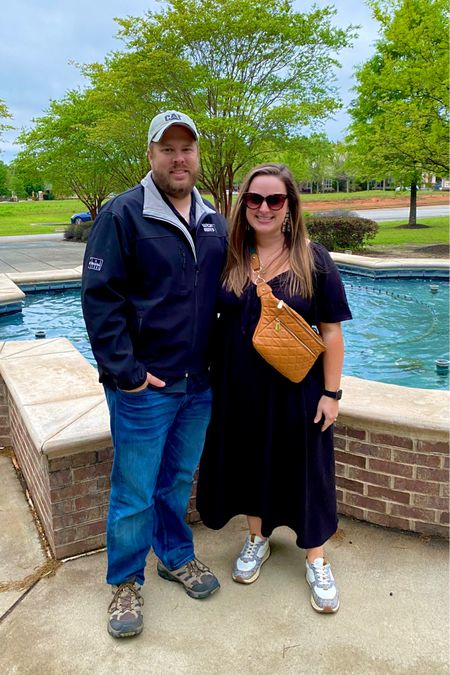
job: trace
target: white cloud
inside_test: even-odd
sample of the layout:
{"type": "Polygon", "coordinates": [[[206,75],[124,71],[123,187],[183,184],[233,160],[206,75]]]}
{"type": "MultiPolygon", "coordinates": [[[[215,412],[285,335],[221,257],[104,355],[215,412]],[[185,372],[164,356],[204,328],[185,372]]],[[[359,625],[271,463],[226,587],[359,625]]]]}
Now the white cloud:
{"type": "MultiPolygon", "coordinates": [[[[5,101],[13,117],[12,123],[18,130],[5,133],[0,146],[0,158],[7,163],[15,156],[18,148],[13,142],[22,127],[29,128],[33,119],[43,113],[52,99],[60,99],[68,89],[85,86],[86,82],[71,61],[82,63],[102,62],[108,52],[122,48],[122,42],[115,37],[119,28],[113,17],[142,16],[149,10],[159,12],[164,5],[156,0],[59,0],[13,0],[2,4],[0,31],[0,98],[5,101]]],[[[325,0],[315,0],[318,7],[334,4],[338,11],[334,22],[341,27],[351,24],[361,24],[360,34],[353,49],[344,50],[339,57],[343,68],[337,73],[337,80],[343,100],[348,104],[351,94],[353,66],[366,60],[373,50],[373,43],[376,38],[376,23],[371,19],[370,10],[359,0],[337,0],[333,3],[325,0]]],[[[333,139],[340,138],[348,120],[342,112],[325,125],[325,132],[333,139]]],[[[295,9],[304,12],[312,9],[312,4],[297,0],[294,4],[295,9]]]]}

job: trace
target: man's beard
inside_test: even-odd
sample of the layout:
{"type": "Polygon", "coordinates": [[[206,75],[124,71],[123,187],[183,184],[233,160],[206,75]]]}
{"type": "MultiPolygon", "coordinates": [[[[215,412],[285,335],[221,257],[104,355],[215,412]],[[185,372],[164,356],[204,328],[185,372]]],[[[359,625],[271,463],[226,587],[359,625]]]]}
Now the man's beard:
{"type": "Polygon", "coordinates": [[[195,171],[189,169],[189,180],[188,184],[182,185],[178,185],[174,182],[171,181],[170,175],[165,173],[163,174],[152,168],[152,175],[155,182],[160,189],[167,195],[178,199],[182,199],[191,193],[199,176],[199,168],[195,171]]]}

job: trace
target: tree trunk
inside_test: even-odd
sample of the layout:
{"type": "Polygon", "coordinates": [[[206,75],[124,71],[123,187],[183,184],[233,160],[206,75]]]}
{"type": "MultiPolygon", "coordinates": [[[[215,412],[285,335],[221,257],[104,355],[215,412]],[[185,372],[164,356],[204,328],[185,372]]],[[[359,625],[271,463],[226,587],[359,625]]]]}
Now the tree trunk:
{"type": "Polygon", "coordinates": [[[412,181],[411,185],[410,202],[410,206],[408,226],[411,227],[416,225],[417,207],[417,185],[415,181],[412,181]]]}

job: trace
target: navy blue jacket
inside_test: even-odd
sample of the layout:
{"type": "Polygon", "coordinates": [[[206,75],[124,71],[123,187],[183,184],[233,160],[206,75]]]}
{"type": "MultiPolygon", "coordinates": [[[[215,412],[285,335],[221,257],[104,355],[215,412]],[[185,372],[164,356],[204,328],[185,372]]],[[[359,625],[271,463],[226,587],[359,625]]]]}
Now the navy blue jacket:
{"type": "Polygon", "coordinates": [[[194,188],[196,228],[193,236],[162,198],[149,173],[139,185],[117,196],[102,207],[93,225],[85,252],[82,283],[82,301],[83,313],[93,352],[99,368],[100,381],[111,388],[132,389],[144,383],[147,371],[164,380],[176,380],[205,372],[209,366],[210,342],[216,311],[217,296],[226,255],[226,220],[202,200],[198,191],[194,188]]]}

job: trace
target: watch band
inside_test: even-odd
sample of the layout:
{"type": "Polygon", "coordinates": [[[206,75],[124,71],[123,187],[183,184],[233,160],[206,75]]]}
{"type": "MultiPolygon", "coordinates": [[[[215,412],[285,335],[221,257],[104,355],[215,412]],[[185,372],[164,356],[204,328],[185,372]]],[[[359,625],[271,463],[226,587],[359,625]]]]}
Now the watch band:
{"type": "Polygon", "coordinates": [[[340,400],[342,397],[342,390],[340,389],[336,391],[324,390],[323,391],[323,395],[336,400],[340,400]]]}

